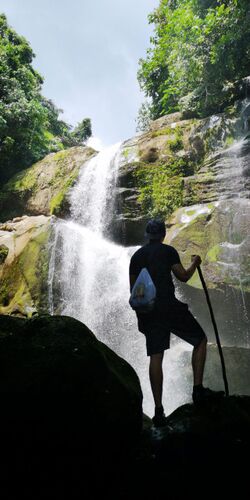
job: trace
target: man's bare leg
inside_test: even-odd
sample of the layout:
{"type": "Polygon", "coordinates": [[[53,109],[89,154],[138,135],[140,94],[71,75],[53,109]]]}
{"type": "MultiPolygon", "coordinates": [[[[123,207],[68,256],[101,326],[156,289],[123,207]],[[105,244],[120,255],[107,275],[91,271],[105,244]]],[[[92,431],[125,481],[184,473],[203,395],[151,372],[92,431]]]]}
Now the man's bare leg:
{"type": "Polygon", "coordinates": [[[194,404],[199,404],[209,399],[214,398],[212,399],[224,397],[224,391],[214,391],[208,388],[204,388],[202,383],[203,381],[203,376],[206,357],[207,337],[201,341],[201,342],[193,351],[192,359],[192,363],[194,379],[194,383],[193,392],[192,396],[194,404]]]}
{"type": "Polygon", "coordinates": [[[149,372],[151,387],[156,408],[160,408],[162,405],[163,380],[163,374],[162,365],[164,353],[164,350],[163,352],[151,355],[150,359],[149,372]]]}
{"type": "Polygon", "coordinates": [[[193,376],[194,382],[194,386],[202,385],[203,379],[204,370],[206,358],[207,342],[207,338],[204,338],[200,343],[198,346],[193,349],[192,360],[193,376]]]}

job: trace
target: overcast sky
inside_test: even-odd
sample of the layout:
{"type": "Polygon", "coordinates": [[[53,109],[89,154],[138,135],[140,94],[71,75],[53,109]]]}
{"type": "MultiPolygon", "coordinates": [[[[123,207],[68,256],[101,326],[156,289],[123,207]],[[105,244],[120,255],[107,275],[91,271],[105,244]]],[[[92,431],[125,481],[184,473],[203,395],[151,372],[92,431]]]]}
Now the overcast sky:
{"type": "Polygon", "coordinates": [[[147,17],[159,4],[159,0],[0,0],[0,12],[4,12],[7,16],[9,24],[29,41],[36,55],[33,65],[44,76],[43,94],[54,101],[55,105],[64,110],[63,119],[74,126],[85,117],[90,117],[92,121],[93,135],[98,137],[105,146],[127,139],[135,134],[137,114],[140,104],[144,99],[137,82],[138,59],[144,57],[149,46],[153,27],[148,25],[147,17]]]}

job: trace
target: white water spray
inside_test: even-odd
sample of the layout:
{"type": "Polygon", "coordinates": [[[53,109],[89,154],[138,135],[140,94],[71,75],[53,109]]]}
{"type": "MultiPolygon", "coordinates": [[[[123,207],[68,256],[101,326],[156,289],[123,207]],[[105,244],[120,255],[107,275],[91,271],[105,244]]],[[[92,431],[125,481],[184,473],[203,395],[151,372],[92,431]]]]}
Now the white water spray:
{"type": "MultiPolygon", "coordinates": [[[[216,163],[217,170],[216,183],[217,181],[219,200],[221,214],[227,213],[230,223],[225,232],[228,239],[219,245],[221,247],[219,265],[224,266],[225,283],[228,275],[238,285],[240,292],[240,296],[235,296],[235,309],[240,312],[246,325],[249,324],[249,320],[244,290],[244,284],[246,280],[245,269],[245,263],[248,252],[250,241],[249,230],[248,232],[250,207],[249,196],[249,172],[250,158],[249,145],[248,126],[250,103],[249,99],[245,99],[242,103],[238,135],[234,144],[225,151],[221,156],[221,160],[216,163]]],[[[249,348],[249,327],[246,331],[245,346],[249,348]]]]}
{"type": "MultiPolygon", "coordinates": [[[[114,206],[116,195],[116,184],[120,160],[120,146],[118,144],[102,151],[83,166],[79,180],[70,193],[71,217],[70,221],[54,220],[54,243],[52,247],[49,274],[49,290],[50,312],[72,316],[86,324],[98,338],[123,357],[134,367],[140,379],[144,398],[143,409],[147,414],[152,415],[154,406],[148,376],[148,360],[146,353],[144,336],[138,332],[135,314],[128,305],[129,293],[129,279],[128,272],[130,256],[134,253],[135,247],[125,248],[112,242],[110,229],[114,218],[114,206]]],[[[191,361],[191,346],[173,337],[170,350],[165,353],[164,370],[165,374],[163,403],[167,414],[183,403],[190,401],[192,380],[191,361]]],[[[240,141],[227,150],[226,154],[214,159],[213,166],[219,187],[220,204],[225,203],[225,210],[233,210],[234,222],[229,232],[235,232],[236,222],[242,219],[242,211],[234,211],[235,204],[240,206],[246,204],[245,199],[241,197],[245,186],[245,159],[240,157],[245,141],[240,141]]],[[[232,256],[231,251],[238,252],[239,245],[243,244],[232,233],[224,245],[223,262],[226,267],[232,260],[237,263],[238,256],[232,256]]]]}
{"type": "MultiPolygon", "coordinates": [[[[78,183],[72,190],[70,195],[71,207],[71,221],[55,220],[54,227],[54,241],[51,253],[49,276],[49,290],[50,312],[74,317],[87,325],[97,337],[129,362],[135,369],[140,379],[144,396],[143,407],[145,412],[150,415],[153,413],[153,402],[148,375],[148,363],[144,336],[138,332],[136,316],[128,304],[129,294],[129,259],[136,247],[125,248],[107,239],[108,227],[112,221],[116,181],[118,172],[120,153],[118,144],[101,152],[83,166],[78,183]]],[[[168,375],[165,386],[166,401],[164,402],[166,411],[170,412],[189,399],[190,389],[185,381],[182,355],[183,347],[176,343],[168,354],[168,375]]],[[[190,348],[185,345],[185,352],[190,348]]]]}

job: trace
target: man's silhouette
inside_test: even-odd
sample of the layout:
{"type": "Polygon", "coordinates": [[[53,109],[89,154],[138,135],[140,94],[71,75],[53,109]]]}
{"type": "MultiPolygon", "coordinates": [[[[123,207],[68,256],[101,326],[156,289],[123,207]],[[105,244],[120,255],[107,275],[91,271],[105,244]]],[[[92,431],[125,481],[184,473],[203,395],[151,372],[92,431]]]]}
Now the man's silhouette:
{"type": "Polygon", "coordinates": [[[149,373],[150,381],[155,404],[155,414],[152,421],[157,428],[166,425],[166,419],[162,403],[163,377],[162,366],[164,351],[170,347],[170,333],[173,333],[193,346],[192,360],[193,378],[193,402],[197,404],[211,397],[223,395],[223,391],[216,392],[202,386],[206,356],[207,338],[202,328],[188,309],[188,305],[179,301],[175,296],[175,290],[171,273],[182,282],[187,282],[201,263],[201,258],[197,255],[192,257],[192,262],[189,268],[185,269],[181,263],[179,255],[174,247],[163,244],[166,233],[165,223],[158,219],[151,219],[146,226],[146,236],[150,241],[134,253],[131,259],[129,271],[130,277],[130,290],[131,290],[142,268],[147,268],[156,287],[156,303],[153,311],[148,313],[137,313],[139,331],[145,335],[146,341],[147,355],[150,356],[149,373]]]}

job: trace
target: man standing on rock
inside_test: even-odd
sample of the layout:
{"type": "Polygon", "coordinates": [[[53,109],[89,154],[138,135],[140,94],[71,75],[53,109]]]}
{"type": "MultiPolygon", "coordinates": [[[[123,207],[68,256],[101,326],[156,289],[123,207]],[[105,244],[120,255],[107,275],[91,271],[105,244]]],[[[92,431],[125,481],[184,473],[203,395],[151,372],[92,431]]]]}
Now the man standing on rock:
{"type": "Polygon", "coordinates": [[[170,347],[170,336],[171,332],[194,346],[192,356],[193,382],[193,390],[192,397],[195,404],[200,403],[212,397],[224,395],[223,391],[216,392],[202,386],[206,356],[207,338],[202,328],[188,309],[188,305],[179,301],[175,296],[175,290],[172,278],[171,271],[181,282],[187,282],[193,275],[196,269],[201,263],[201,258],[197,255],[192,257],[192,262],[189,268],[185,269],[181,263],[178,252],[171,246],[163,244],[166,233],[165,223],[158,219],[153,219],[148,222],[145,235],[149,239],[148,243],[135,252],[131,259],[129,271],[131,292],[140,271],[146,267],[156,287],[156,300],[153,311],[146,313],[140,313],[136,312],[138,321],[138,329],[145,335],[146,341],[147,354],[150,358],[149,371],[150,382],[155,404],[155,414],[152,421],[157,428],[166,425],[166,418],[162,404],[163,378],[162,366],[164,351],[170,347]]]}

